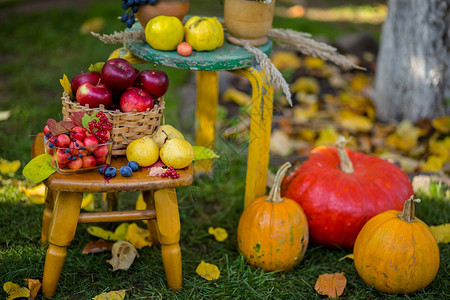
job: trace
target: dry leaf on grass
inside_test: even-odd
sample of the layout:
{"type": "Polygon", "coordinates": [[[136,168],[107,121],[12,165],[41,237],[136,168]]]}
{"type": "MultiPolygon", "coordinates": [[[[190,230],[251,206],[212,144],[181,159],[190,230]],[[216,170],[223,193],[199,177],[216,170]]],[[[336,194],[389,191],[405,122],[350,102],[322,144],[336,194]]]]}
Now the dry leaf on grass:
{"type": "Polygon", "coordinates": [[[95,207],[95,198],[93,193],[88,193],[83,197],[82,201],[81,208],[88,211],[94,211],[95,207]]]}
{"type": "Polygon", "coordinates": [[[46,191],[46,187],[44,184],[40,184],[30,189],[25,189],[25,193],[32,203],[37,204],[43,204],[45,201],[46,191]]]}
{"type": "Polygon", "coordinates": [[[115,241],[124,240],[127,234],[129,225],[128,223],[123,223],[118,226],[114,232],[109,231],[97,226],[92,226],[88,227],[87,231],[92,235],[101,238],[105,240],[111,240],[115,241]]]}
{"type": "Polygon", "coordinates": [[[8,294],[8,296],[5,300],[10,300],[23,297],[28,298],[30,295],[30,291],[27,287],[22,287],[15,283],[8,281],[10,282],[6,282],[3,286],[4,291],[8,294]]]}
{"type": "Polygon", "coordinates": [[[138,253],[134,246],[130,243],[126,241],[119,241],[113,244],[112,251],[112,259],[107,261],[113,268],[113,271],[122,270],[128,270],[134,261],[135,257],[139,257],[138,253]]]}
{"type": "Polygon", "coordinates": [[[5,174],[13,174],[17,172],[21,165],[21,163],[19,160],[11,161],[5,160],[7,159],[0,158],[0,173],[5,174]]]}
{"type": "Polygon", "coordinates": [[[152,240],[150,234],[150,232],[146,229],[140,228],[137,224],[133,223],[128,227],[128,231],[126,236],[125,239],[131,243],[136,249],[140,249],[146,246],[152,246],[152,240]]]}
{"type": "Polygon", "coordinates": [[[147,209],[147,206],[144,200],[143,195],[142,193],[139,193],[139,195],[136,201],[135,208],[137,210],[143,210],[147,209]]]}
{"type": "Polygon", "coordinates": [[[102,239],[98,239],[96,242],[92,241],[87,243],[82,251],[82,254],[92,254],[99,253],[111,250],[112,249],[113,243],[110,242],[106,242],[106,241],[102,239]]]}
{"type": "Polygon", "coordinates": [[[228,234],[226,230],[224,228],[216,227],[218,228],[209,227],[208,232],[209,234],[214,235],[215,239],[220,242],[221,242],[227,239],[228,238],[228,234]]]}
{"type": "Polygon", "coordinates": [[[326,295],[330,298],[336,298],[342,295],[344,290],[346,286],[347,281],[343,273],[335,273],[333,274],[323,274],[319,276],[317,281],[315,285],[315,290],[321,295],[326,295]]]}
{"type": "Polygon", "coordinates": [[[28,300],[34,300],[36,297],[38,293],[41,288],[42,285],[40,281],[41,280],[28,278],[24,280],[27,282],[30,293],[28,300]]]}
{"type": "Polygon", "coordinates": [[[448,224],[444,224],[436,226],[430,226],[431,231],[433,234],[435,238],[438,243],[449,243],[450,241],[450,223],[446,223],[448,224]]]}
{"type": "Polygon", "coordinates": [[[196,271],[197,274],[202,277],[209,281],[218,279],[220,275],[220,272],[217,266],[212,264],[201,261],[201,263],[197,266],[196,271]]]}
{"type": "Polygon", "coordinates": [[[339,261],[341,261],[347,258],[353,260],[354,260],[354,254],[353,253],[351,254],[345,255],[345,256],[340,258],[339,261]]]}
{"type": "Polygon", "coordinates": [[[117,291],[105,292],[98,295],[93,298],[93,300],[121,300],[125,298],[126,292],[128,290],[119,290],[117,291]]]}

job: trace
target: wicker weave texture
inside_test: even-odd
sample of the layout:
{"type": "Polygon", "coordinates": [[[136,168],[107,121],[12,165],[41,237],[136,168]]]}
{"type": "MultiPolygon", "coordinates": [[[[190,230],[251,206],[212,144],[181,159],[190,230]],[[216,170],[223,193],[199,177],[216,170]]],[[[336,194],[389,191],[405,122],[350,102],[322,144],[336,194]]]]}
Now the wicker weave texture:
{"type": "Polygon", "coordinates": [[[64,92],[62,96],[62,111],[64,119],[66,119],[75,112],[83,111],[89,115],[95,114],[100,111],[103,111],[108,118],[112,125],[111,137],[113,141],[112,150],[112,155],[116,156],[121,155],[125,155],[127,145],[132,141],[151,134],[155,132],[160,124],[165,106],[164,98],[162,97],[158,98],[154,105],[153,109],[142,112],[125,113],[118,110],[106,110],[102,104],[99,108],[89,108],[89,105],[82,106],[75,102],[71,101],[70,97],[64,92]]]}

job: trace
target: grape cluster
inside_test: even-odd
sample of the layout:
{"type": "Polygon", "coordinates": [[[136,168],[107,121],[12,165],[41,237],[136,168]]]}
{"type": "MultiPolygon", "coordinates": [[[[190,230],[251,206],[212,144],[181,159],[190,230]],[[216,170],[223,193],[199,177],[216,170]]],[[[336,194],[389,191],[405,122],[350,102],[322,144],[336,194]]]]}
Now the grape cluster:
{"type": "Polygon", "coordinates": [[[95,115],[98,119],[99,120],[95,119],[88,123],[88,128],[89,126],[88,133],[89,133],[96,137],[101,144],[103,144],[109,141],[110,137],[109,131],[113,130],[112,126],[104,112],[100,111],[95,115]]]}
{"type": "Polygon", "coordinates": [[[128,28],[132,27],[135,21],[134,15],[138,10],[140,5],[143,5],[148,4],[152,5],[156,4],[159,0],[122,0],[122,8],[127,11],[122,14],[121,19],[122,22],[125,23],[128,28]]]}
{"type": "Polygon", "coordinates": [[[167,177],[172,179],[176,179],[180,177],[180,176],[177,172],[173,167],[174,166],[171,166],[167,168],[166,172],[162,173],[160,176],[163,178],[167,177]]]}

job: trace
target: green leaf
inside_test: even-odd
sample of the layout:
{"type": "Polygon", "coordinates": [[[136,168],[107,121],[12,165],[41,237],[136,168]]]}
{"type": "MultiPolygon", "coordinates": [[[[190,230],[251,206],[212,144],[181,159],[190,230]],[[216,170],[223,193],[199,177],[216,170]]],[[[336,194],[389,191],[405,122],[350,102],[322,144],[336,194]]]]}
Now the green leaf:
{"type": "Polygon", "coordinates": [[[88,71],[91,71],[101,73],[103,66],[106,63],[104,62],[98,62],[94,64],[91,64],[89,68],[88,67],[88,71]]]}
{"type": "Polygon", "coordinates": [[[51,156],[45,153],[35,157],[25,166],[22,173],[28,179],[35,183],[38,183],[46,179],[56,171],[55,167],[51,163],[51,156]]]}
{"type": "Polygon", "coordinates": [[[200,160],[207,159],[218,158],[219,156],[212,150],[208,148],[201,146],[193,146],[194,150],[194,160],[200,160]]]}

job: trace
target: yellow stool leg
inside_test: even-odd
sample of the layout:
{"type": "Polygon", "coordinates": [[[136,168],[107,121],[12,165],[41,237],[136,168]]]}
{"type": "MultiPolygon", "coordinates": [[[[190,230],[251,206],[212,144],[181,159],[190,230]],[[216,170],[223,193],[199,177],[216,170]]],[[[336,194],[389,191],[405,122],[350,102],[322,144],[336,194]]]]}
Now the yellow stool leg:
{"type": "Polygon", "coordinates": [[[82,193],[59,192],[57,196],[49,231],[49,248],[48,246],[45,262],[42,289],[43,295],[47,297],[51,297],[55,294],[57,286],[63,267],[67,252],[67,247],[73,239],[75,234],[82,200],[82,193]]]}
{"type": "Polygon", "coordinates": [[[177,200],[176,192],[174,188],[158,190],[154,194],[154,198],[156,214],[156,220],[161,246],[162,259],[169,288],[176,290],[181,290],[182,286],[182,267],[181,250],[179,244],[181,228],[177,200]]]}
{"type": "Polygon", "coordinates": [[[266,190],[266,184],[269,161],[269,152],[273,106],[273,88],[268,82],[264,71],[258,72],[254,67],[231,71],[236,74],[248,78],[252,86],[252,96],[251,119],[249,138],[249,144],[246,181],[245,196],[245,208],[256,198],[264,195],[266,190]]]}
{"type": "MultiPolygon", "coordinates": [[[[156,220],[157,219],[149,219],[151,220],[147,220],[147,226],[150,233],[150,235],[154,245],[160,245],[160,236],[157,225],[156,220]]],[[[154,191],[144,191],[142,192],[144,201],[146,204],[146,208],[149,209],[155,209],[154,195],[154,191]]]]}
{"type": "MultiPolygon", "coordinates": [[[[218,71],[197,71],[197,93],[196,116],[198,123],[196,133],[196,145],[207,147],[213,150],[215,139],[215,127],[217,118],[218,96],[218,71]]],[[[195,162],[194,170],[196,173],[211,172],[212,170],[213,162],[212,158],[207,160],[202,160],[195,162]]]]}
{"type": "Polygon", "coordinates": [[[43,215],[42,227],[41,234],[41,242],[44,243],[48,240],[48,236],[49,228],[52,216],[54,205],[54,200],[56,197],[56,193],[51,191],[47,187],[46,192],[45,209],[43,215]]]}

